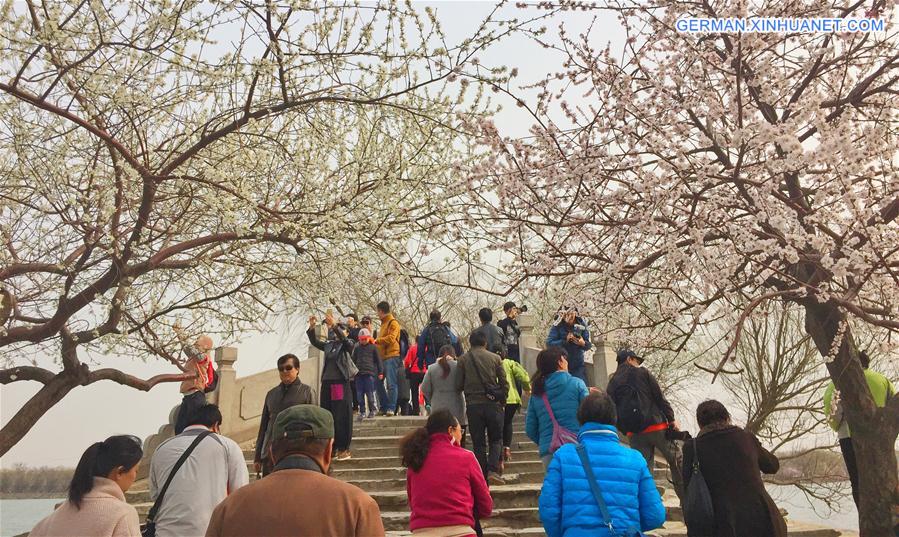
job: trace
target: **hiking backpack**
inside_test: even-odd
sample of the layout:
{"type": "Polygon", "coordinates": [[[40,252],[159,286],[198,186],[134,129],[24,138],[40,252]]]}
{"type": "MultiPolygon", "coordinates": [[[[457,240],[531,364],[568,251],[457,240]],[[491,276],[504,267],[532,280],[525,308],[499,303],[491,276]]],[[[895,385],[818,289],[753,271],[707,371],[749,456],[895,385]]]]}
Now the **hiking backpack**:
{"type": "Polygon", "coordinates": [[[652,415],[651,405],[633,383],[635,379],[631,376],[624,382],[617,386],[611,395],[616,405],[618,413],[617,428],[624,433],[638,433],[645,429],[652,415]]]}
{"type": "Polygon", "coordinates": [[[452,346],[452,341],[449,327],[442,323],[439,323],[433,324],[428,328],[428,339],[427,344],[429,349],[436,359],[439,355],[440,350],[445,346],[452,346]]]}

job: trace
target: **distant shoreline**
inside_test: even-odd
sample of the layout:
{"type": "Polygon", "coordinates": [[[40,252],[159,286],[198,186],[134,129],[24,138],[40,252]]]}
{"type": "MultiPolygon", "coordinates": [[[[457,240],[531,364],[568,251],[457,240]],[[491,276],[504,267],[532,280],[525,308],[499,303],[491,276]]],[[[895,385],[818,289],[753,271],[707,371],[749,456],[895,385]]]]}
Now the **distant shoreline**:
{"type": "Polygon", "coordinates": [[[0,500],[21,499],[55,499],[64,500],[67,495],[67,492],[55,492],[51,493],[0,493],[0,500]]]}

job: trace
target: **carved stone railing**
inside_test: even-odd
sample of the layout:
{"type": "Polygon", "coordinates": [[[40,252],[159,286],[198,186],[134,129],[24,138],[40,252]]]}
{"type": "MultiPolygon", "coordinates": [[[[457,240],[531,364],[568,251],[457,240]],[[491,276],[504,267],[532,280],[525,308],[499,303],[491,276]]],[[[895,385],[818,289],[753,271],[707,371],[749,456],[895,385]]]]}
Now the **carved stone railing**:
{"type": "MultiPolygon", "coordinates": [[[[275,368],[244,377],[237,378],[234,364],[238,358],[236,347],[223,347],[216,350],[215,359],[219,380],[216,390],[207,395],[207,400],[218,405],[223,417],[221,432],[237,442],[244,442],[256,437],[258,430],[265,396],[269,390],[280,382],[278,372],[275,368]]],[[[174,424],[180,407],[180,403],[170,410],[167,423],[160,427],[157,433],[150,435],[144,442],[144,454],[138,470],[138,479],[145,479],[149,472],[149,463],[157,447],[164,441],[174,435],[174,424]]],[[[299,378],[302,382],[311,386],[317,394],[323,358],[321,351],[310,345],[307,357],[301,361],[299,378]]]]}

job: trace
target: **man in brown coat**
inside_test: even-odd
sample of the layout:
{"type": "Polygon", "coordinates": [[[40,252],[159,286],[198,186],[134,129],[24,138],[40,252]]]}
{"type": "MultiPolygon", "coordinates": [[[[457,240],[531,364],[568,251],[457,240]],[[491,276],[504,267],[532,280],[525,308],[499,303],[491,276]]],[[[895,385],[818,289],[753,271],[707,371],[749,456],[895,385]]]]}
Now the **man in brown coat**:
{"type": "Polygon", "coordinates": [[[273,428],[271,453],[275,464],[272,474],[237,490],[215,508],[205,536],[210,537],[290,536],[301,535],[328,537],[364,537],[383,536],[385,532],[377,503],[358,487],[327,476],[331,461],[334,438],[333,418],[328,411],[314,405],[298,405],[287,408],[278,414],[273,428]]]}

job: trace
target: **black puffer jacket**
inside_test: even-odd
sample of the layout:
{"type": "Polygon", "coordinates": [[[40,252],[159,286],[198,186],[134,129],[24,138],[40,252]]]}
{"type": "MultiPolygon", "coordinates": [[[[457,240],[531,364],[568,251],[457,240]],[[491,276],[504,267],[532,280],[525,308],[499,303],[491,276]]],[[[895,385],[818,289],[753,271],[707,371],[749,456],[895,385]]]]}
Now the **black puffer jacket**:
{"type": "Polygon", "coordinates": [[[357,345],[353,351],[352,358],[359,370],[359,375],[371,375],[377,378],[382,372],[382,361],[377,346],[370,343],[357,345]]]}

